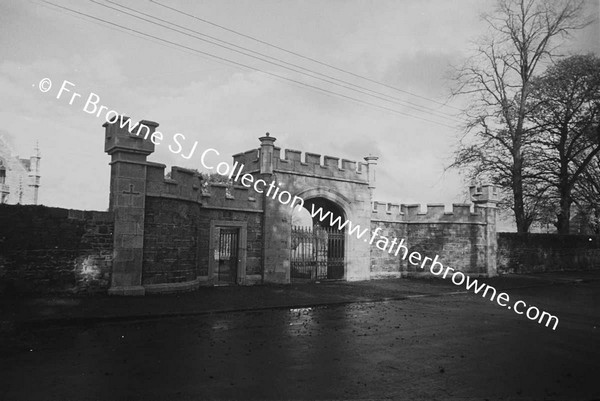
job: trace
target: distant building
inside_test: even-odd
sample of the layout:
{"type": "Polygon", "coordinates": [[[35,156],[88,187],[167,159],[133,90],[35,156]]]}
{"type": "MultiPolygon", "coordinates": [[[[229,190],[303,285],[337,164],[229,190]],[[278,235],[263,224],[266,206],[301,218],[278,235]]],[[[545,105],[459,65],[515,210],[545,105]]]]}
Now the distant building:
{"type": "Polygon", "coordinates": [[[591,235],[600,234],[600,216],[596,205],[586,205],[588,206],[573,207],[571,212],[570,229],[570,234],[578,234],[591,235]]]}
{"type": "Polygon", "coordinates": [[[20,158],[12,154],[11,150],[7,143],[0,137],[0,204],[38,204],[38,197],[40,182],[40,153],[38,148],[36,147],[34,155],[27,159],[20,158]]]}

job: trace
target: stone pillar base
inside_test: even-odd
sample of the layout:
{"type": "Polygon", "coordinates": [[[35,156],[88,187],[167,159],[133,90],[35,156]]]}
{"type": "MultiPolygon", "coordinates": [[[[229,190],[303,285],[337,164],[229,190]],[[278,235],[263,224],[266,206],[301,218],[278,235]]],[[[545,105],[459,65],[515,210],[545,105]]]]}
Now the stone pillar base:
{"type": "Polygon", "coordinates": [[[145,288],[142,286],[122,286],[120,287],[112,287],[108,289],[108,295],[117,296],[145,296],[145,288]]]}
{"type": "Polygon", "coordinates": [[[371,279],[370,275],[366,275],[363,274],[359,275],[349,275],[344,279],[347,281],[367,281],[371,279]]]}
{"type": "Polygon", "coordinates": [[[198,279],[189,282],[173,283],[149,284],[144,286],[146,293],[150,294],[161,293],[166,293],[187,292],[196,290],[199,288],[201,281],[208,281],[204,278],[196,278],[198,279]]]}

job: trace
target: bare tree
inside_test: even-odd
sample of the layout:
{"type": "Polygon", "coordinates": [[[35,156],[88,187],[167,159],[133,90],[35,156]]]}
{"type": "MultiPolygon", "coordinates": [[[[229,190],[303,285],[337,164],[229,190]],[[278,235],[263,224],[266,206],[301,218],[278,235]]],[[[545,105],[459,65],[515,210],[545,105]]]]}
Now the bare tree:
{"type": "Polygon", "coordinates": [[[532,78],[556,52],[562,40],[570,31],[586,26],[579,21],[583,3],[575,0],[553,1],[523,0],[500,0],[495,14],[484,17],[489,27],[489,34],[482,39],[474,54],[455,74],[456,89],[453,94],[466,96],[469,102],[464,111],[465,118],[468,122],[451,167],[466,169],[471,178],[482,180],[490,180],[504,189],[504,203],[513,210],[518,232],[527,232],[536,215],[539,199],[535,199],[535,185],[527,182],[530,166],[529,157],[535,150],[531,136],[536,134],[529,119],[530,110],[528,100],[532,78]]]}
{"type": "Polygon", "coordinates": [[[554,198],[557,205],[556,226],[560,234],[568,234],[574,193],[577,183],[586,177],[585,173],[592,162],[600,152],[600,59],[592,55],[580,55],[567,58],[548,68],[542,76],[533,80],[530,98],[532,111],[531,118],[539,134],[534,138],[540,152],[532,156],[534,161],[532,179],[536,181],[545,199],[554,198]]]}

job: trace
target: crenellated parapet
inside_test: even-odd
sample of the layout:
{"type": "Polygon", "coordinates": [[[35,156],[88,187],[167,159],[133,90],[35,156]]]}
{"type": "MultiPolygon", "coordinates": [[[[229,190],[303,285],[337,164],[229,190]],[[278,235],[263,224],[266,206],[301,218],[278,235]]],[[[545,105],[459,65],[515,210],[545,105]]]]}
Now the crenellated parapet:
{"type": "Polygon", "coordinates": [[[251,189],[242,186],[219,183],[205,183],[201,174],[194,170],[173,166],[169,174],[165,174],[165,164],[147,162],[147,196],[169,198],[200,203],[204,207],[210,207],[230,209],[261,210],[262,198],[251,189]]]}
{"type": "Polygon", "coordinates": [[[396,203],[382,202],[378,201],[374,201],[370,204],[372,205],[371,216],[374,219],[382,220],[399,221],[403,221],[404,219],[403,213],[401,207],[403,205],[396,203]]]}
{"type": "Polygon", "coordinates": [[[258,194],[252,189],[244,186],[219,183],[209,183],[203,188],[202,197],[202,201],[203,207],[231,209],[250,211],[262,211],[262,203],[263,197],[258,194]]]}
{"type": "Polygon", "coordinates": [[[331,156],[317,154],[308,152],[304,153],[304,161],[302,152],[296,150],[286,149],[282,158],[280,148],[275,147],[274,152],[274,169],[281,171],[320,176],[330,178],[334,178],[368,182],[368,172],[366,163],[349,160],[331,156]]]}
{"type": "MultiPolygon", "coordinates": [[[[369,179],[367,163],[344,159],[336,157],[307,152],[303,152],[291,149],[285,149],[282,153],[282,149],[278,147],[273,147],[272,152],[272,167],[273,171],[289,172],[304,175],[317,176],[363,182],[367,183],[369,179]]],[[[256,149],[234,155],[234,161],[245,166],[243,171],[248,172],[260,171],[261,163],[261,154],[260,149],[256,149]]]]}
{"type": "Polygon", "coordinates": [[[164,164],[148,162],[147,187],[147,196],[170,198],[200,203],[204,207],[214,207],[255,210],[261,210],[262,200],[254,190],[242,186],[219,183],[210,183],[204,182],[202,176],[197,171],[173,166],[170,173],[165,175],[166,166],[164,164]]]}
{"type": "Polygon", "coordinates": [[[179,199],[199,202],[201,200],[202,178],[200,174],[196,171],[173,166],[169,175],[165,175],[165,170],[166,166],[164,164],[148,162],[147,173],[147,196],[166,197],[179,199]]]}
{"type": "Polygon", "coordinates": [[[446,208],[444,204],[428,204],[423,207],[419,204],[404,204],[386,203],[376,201],[372,203],[372,209],[371,220],[381,220],[393,222],[408,223],[464,223],[485,224],[486,220],[483,208],[469,204],[452,204],[452,212],[446,212],[446,208]]]}
{"type": "Polygon", "coordinates": [[[244,165],[244,171],[249,172],[256,171],[260,169],[259,149],[254,149],[244,152],[233,155],[234,165],[237,163],[239,165],[244,165]]]}

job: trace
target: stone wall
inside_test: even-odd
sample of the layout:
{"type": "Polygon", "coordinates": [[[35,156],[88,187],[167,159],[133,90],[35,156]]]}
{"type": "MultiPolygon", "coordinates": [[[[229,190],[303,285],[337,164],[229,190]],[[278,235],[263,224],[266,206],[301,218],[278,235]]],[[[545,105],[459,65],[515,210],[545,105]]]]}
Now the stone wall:
{"type": "Polygon", "coordinates": [[[262,215],[258,213],[250,213],[217,208],[204,208],[199,204],[174,199],[155,197],[148,197],[146,202],[143,270],[142,285],[173,283],[182,283],[197,280],[210,283],[209,270],[209,259],[215,252],[210,250],[211,221],[245,222],[247,237],[245,276],[260,280],[262,269],[262,215]]]}
{"type": "Polygon", "coordinates": [[[114,213],[114,260],[109,295],[143,295],[149,292],[167,292],[193,290],[203,283],[212,283],[217,276],[215,266],[225,266],[218,251],[219,233],[224,230],[237,233],[237,265],[230,268],[238,268],[231,276],[238,284],[262,282],[262,274],[262,201],[253,190],[238,185],[206,184],[197,170],[174,167],[167,173],[164,164],[148,161],[147,157],[155,151],[155,144],[152,139],[158,123],[145,120],[139,122],[147,127],[147,136],[132,135],[127,130],[127,117],[121,117],[121,121],[105,123],[105,152],[111,156],[110,210],[114,213]]]}
{"type": "MultiPolygon", "coordinates": [[[[406,268],[405,263],[402,261],[400,253],[397,257],[392,251],[391,253],[386,250],[382,250],[376,247],[376,240],[370,248],[370,277],[373,279],[391,277],[401,277],[406,268]]],[[[370,232],[375,232],[379,227],[379,234],[391,240],[396,238],[400,241],[407,238],[407,231],[408,227],[407,223],[391,220],[375,218],[371,220],[370,232]]]]}
{"type": "Polygon", "coordinates": [[[498,248],[497,261],[499,273],[529,273],[553,271],[600,269],[600,236],[576,235],[536,234],[498,233],[498,248]]]}
{"type": "MultiPolygon", "coordinates": [[[[142,284],[177,283],[196,280],[199,275],[207,275],[206,269],[199,266],[199,242],[203,240],[200,236],[200,205],[196,203],[183,202],[166,198],[155,198],[149,197],[146,201],[142,284]]],[[[207,262],[200,266],[207,266],[207,262]]]]}
{"type": "Polygon", "coordinates": [[[173,291],[177,289],[192,289],[203,283],[213,284],[213,273],[210,268],[214,257],[214,237],[219,226],[216,222],[240,228],[240,235],[246,239],[244,269],[237,281],[244,284],[262,281],[262,198],[251,189],[242,186],[217,183],[205,183],[197,171],[172,166],[170,173],[165,173],[165,165],[148,162],[147,167],[142,273],[142,285],[149,291],[173,291]]]}
{"type": "MultiPolygon", "coordinates": [[[[471,275],[491,276],[496,274],[488,260],[495,248],[495,239],[488,236],[488,213],[495,213],[495,210],[477,206],[473,207],[469,204],[454,204],[451,212],[445,212],[444,205],[433,204],[427,205],[426,211],[422,212],[420,205],[403,205],[374,202],[371,221],[371,231],[373,232],[379,228],[379,233],[391,240],[397,238],[399,244],[404,238],[403,245],[407,246],[408,253],[419,252],[422,257],[434,258],[439,255],[439,260],[442,264],[471,275]]],[[[377,247],[377,238],[371,247],[371,278],[409,276],[429,273],[403,259],[404,250],[389,252],[390,247],[383,251],[377,247]]]]}
{"type": "Polygon", "coordinates": [[[111,214],[107,212],[85,211],[71,210],[41,206],[0,205],[0,292],[4,294],[12,292],[37,293],[73,293],[106,291],[109,285],[112,266],[112,248],[113,222],[111,214]]]}

